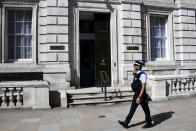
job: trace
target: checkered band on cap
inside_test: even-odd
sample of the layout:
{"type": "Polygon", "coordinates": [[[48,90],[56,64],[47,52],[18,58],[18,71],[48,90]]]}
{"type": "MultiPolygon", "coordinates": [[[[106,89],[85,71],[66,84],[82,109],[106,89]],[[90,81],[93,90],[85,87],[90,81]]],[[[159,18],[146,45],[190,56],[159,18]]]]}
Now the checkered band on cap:
{"type": "Polygon", "coordinates": [[[142,66],[143,64],[143,63],[139,61],[135,61],[134,64],[135,65],[142,66]]]}

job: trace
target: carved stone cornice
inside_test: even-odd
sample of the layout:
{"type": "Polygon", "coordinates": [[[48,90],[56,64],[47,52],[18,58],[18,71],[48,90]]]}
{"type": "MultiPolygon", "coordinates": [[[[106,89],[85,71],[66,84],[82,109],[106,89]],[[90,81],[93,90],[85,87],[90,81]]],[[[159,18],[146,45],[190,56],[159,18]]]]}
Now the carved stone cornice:
{"type": "Polygon", "coordinates": [[[176,5],[177,3],[178,8],[185,8],[196,9],[196,0],[176,0],[176,5]]]}
{"type": "Polygon", "coordinates": [[[107,3],[120,4],[121,2],[121,0],[75,0],[73,1],[79,2],[83,2],[96,3],[107,3]]]}
{"type": "Polygon", "coordinates": [[[174,2],[174,0],[143,0],[143,4],[147,6],[154,6],[158,7],[171,8],[177,8],[177,6],[174,2]]]}
{"type": "Polygon", "coordinates": [[[140,4],[144,1],[142,0],[121,0],[122,3],[135,3],[140,4]]]}
{"type": "MultiPolygon", "coordinates": [[[[76,2],[80,2],[97,3],[108,3],[115,4],[128,3],[143,4],[145,6],[163,7],[166,8],[175,8],[173,9],[179,8],[196,9],[196,0],[72,0],[76,2]]],[[[33,4],[37,3],[42,0],[0,0],[0,4],[9,3],[24,4],[29,3],[33,4]]]]}
{"type": "Polygon", "coordinates": [[[40,1],[41,0],[1,0],[0,3],[6,3],[10,2],[15,3],[23,3],[21,2],[30,3],[36,3],[40,1]]]}
{"type": "Polygon", "coordinates": [[[0,0],[0,6],[1,8],[3,4],[11,4],[24,5],[34,5],[40,2],[42,0],[0,0]]]}

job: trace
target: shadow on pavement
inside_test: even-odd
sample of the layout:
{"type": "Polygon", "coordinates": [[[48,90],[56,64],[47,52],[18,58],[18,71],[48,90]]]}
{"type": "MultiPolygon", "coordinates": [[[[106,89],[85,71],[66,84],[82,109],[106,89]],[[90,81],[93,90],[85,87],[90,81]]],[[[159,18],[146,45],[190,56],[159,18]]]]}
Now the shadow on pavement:
{"type": "Polygon", "coordinates": [[[154,122],[153,126],[155,126],[167,120],[172,117],[175,112],[171,111],[162,113],[152,116],[152,119],[154,122]]]}
{"type": "MultiPolygon", "coordinates": [[[[153,126],[153,127],[171,118],[175,112],[171,111],[167,112],[166,112],[158,114],[152,116],[152,121],[154,121],[153,126]]],[[[128,128],[134,127],[145,123],[145,121],[141,121],[143,122],[140,122],[130,125],[128,128]]]]}
{"type": "Polygon", "coordinates": [[[138,126],[145,123],[145,121],[141,121],[143,122],[136,123],[129,126],[127,127],[129,128],[133,127],[138,126]]]}

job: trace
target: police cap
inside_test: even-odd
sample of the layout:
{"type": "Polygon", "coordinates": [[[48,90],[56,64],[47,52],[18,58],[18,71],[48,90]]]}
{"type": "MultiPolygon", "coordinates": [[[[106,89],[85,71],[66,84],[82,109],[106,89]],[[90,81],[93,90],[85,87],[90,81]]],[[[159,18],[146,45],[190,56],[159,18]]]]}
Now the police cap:
{"type": "Polygon", "coordinates": [[[135,61],[134,64],[134,66],[138,66],[142,67],[143,63],[139,61],[135,61]]]}

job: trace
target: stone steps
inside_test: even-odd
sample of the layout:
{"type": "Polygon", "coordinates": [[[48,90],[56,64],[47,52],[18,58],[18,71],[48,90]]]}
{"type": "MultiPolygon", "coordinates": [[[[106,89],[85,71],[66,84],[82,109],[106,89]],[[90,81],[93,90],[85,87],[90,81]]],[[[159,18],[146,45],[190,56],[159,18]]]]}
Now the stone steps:
{"type": "Polygon", "coordinates": [[[104,92],[101,91],[101,88],[87,89],[71,90],[67,91],[68,104],[69,108],[70,106],[85,105],[95,105],[99,104],[114,103],[124,102],[131,101],[132,99],[133,93],[130,88],[114,88],[108,87],[107,90],[107,101],[105,101],[104,96],[104,92]]]}
{"type": "MultiPolygon", "coordinates": [[[[92,99],[100,99],[104,98],[104,94],[98,94],[94,96],[89,95],[81,96],[82,95],[76,96],[71,96],[71,99],[74,100],[79,100],[92,99]]],[[[120,96],[118,97],[130,97],[133,95],[131,94],[124,94],[120,96]]],[[[116,97],[116,95],[108,95],[107,93],[107,98],[116,97]]]]}
{"type": "MultiPolygon", "coordinates": [[[[74,95],[77,94],[75,95],[82,94],[97,94],[102,92],[101,89],[101,87],[90,87],[92,88],[88,88],[73,90],[67,90],[67,94],[68,93],[72,95],[74,95]]],[[[107,92],[114,92],[116,89],[117,91],[120,90],[122,92],[126,92],[130,91],[131,92],[132,91],[131,88],[121,87],[123,88],[119,87],[118,88],[112,87],[107,87],[107,92]]]]}
{"type": "Polygon", "coordinates": [[[84,105],[93,105],[102,104],[113,103],[128,102],[132,101],[132,98],[128,98],[126,99],[122,99],[110,100],[106,101],[102,100],[98,101],[89,101],[91,100],[79,102],[69,103],[69,106],[73,107],[71,106],[84,105]]]}

